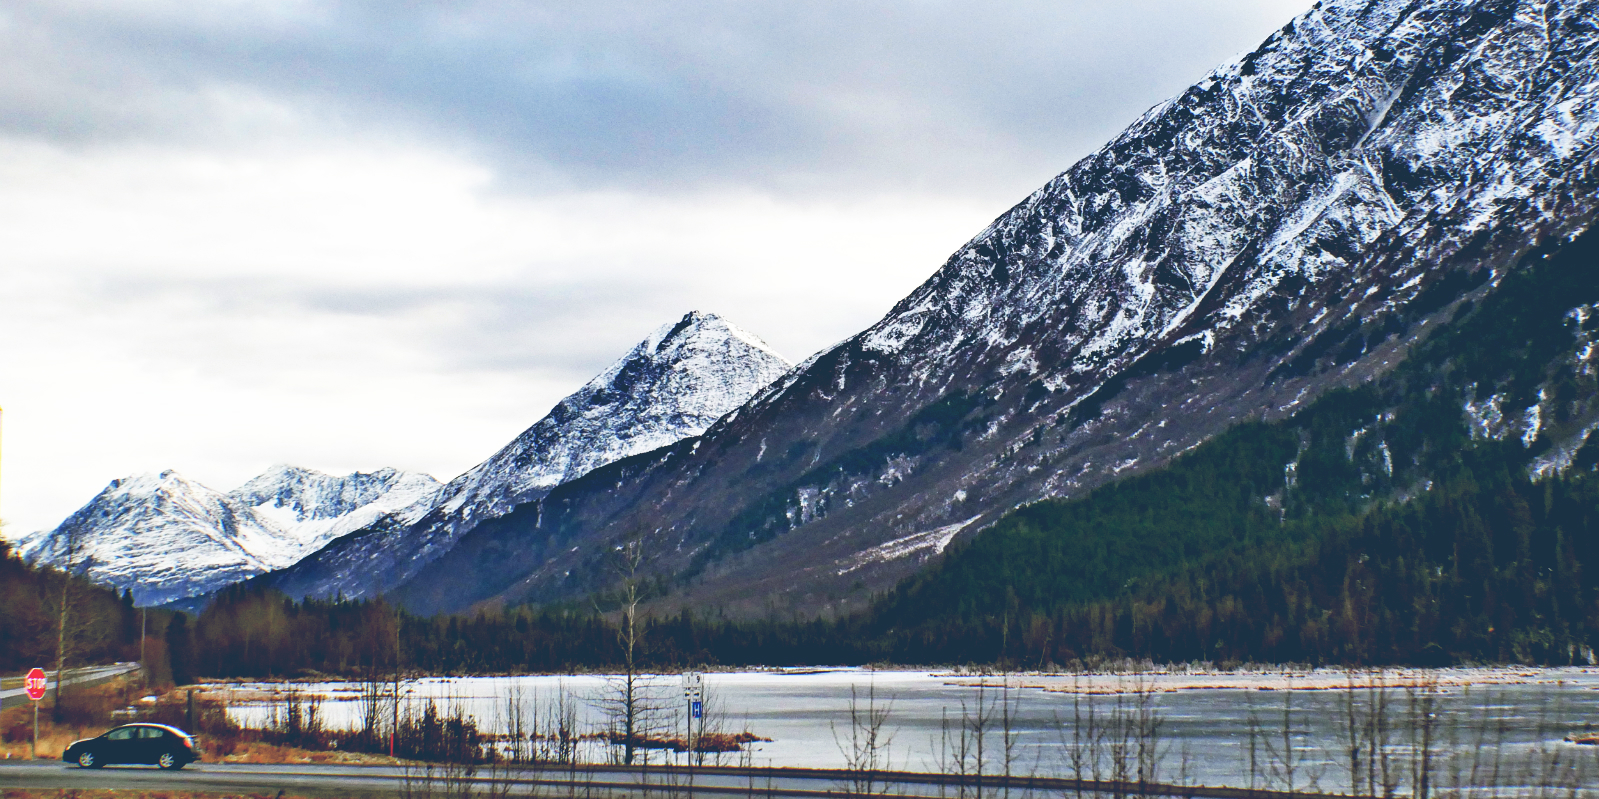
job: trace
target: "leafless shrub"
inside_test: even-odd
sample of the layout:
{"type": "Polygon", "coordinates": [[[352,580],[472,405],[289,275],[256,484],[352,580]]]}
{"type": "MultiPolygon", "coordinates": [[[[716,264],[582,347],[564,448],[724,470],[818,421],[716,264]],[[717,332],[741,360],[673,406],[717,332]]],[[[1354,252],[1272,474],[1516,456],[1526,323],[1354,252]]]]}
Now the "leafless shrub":
{"type": "Polygon", "coordinates": [[[881,772],[888,769],[894,733],[887,727],[894,701],[892,696],[880,702],[876,694],[874,679],[868,685],[864,703],[856,686],[852,685],[849,709],[849,726],[841,732],[836,725],[831,725],[835,743],[844,759],[846,772],[845,793],[849,796],[871,796],[875,794],[881,772]]]}
{"type": "MultiPolygon", "coordinates": [[[[1077,782],[1071,792],[1078,796],[1097,795],[1104,792],[1085,790],[1086,783],[1108,783],[1108,795],[1119,798],[1125,796],[1131,788],[1141,795],[1146,794],[1151,784],[1159,781],[1164,755],[1164,720],[1157,705],[1153,684],[1137,676],[1130,683],[1119,677],[1117,687],[1106,708],[1089,696],[1080,680],[1074,680],[1073,714],[1069,724],[1057,714],[1054,720],[1056,735],[1062,745],[1065,771],[1077,782]]],[[[1186,760],[1182,768],[1185,775],[1189,766],[1186,760]]]]}

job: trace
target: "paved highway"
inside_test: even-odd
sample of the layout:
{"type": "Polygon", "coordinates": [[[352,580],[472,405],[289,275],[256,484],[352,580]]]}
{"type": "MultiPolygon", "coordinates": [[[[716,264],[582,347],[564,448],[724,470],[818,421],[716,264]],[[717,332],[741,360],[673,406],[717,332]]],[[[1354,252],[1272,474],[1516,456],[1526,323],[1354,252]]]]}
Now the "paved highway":
{"type": "MultiPolygon", "coordinates": [[[[457,767],[427,767],[195,764],[180,771],[164,772],[151,767],[111,767],[87,770],[57,762],[44,762],[0,764],[0,786],[39,789],[125,788],[146,791],[240,792],[269,795],[278,793],[310,797],[539,796],[550,799],[689,795],[690,777],[682,772],[651,771],[647,776],[623,770],[494,770],[482,766],[470,771],[457,767]]],[[[693,775],[693,794],[722,797],[743,796],[823,797],[843,790],[843,783],[800,777],[751,778],[745,775],[697,773],[693,775]]]]}
{"type": "MultiPolygon", "coordinates": [[[[77,685],[93,685],[123,674],[138,671],[139,665],[135,661],[108,665],[69,669],[63,683],[68,686],[77,685]]],[[[22,678],[18,676],[0,679],[0,710],[30,703],[22,686],[22,678]]],[[[47,672],[49,679],[47,694],[42,702],[48,702],[53,698],[56,687],[55,672],[47,672]]]]}
{"type": "MultiPolygon", "coordinates": [[[[888,799],[928,799],[975,794],[975,778],[965,777],[965,791],[954,777],[899,772],[884,774],[869,787],[852,785],[850,773],[823,770],[715,768],[695,769],[692,775],[680,770],[652,769],[647,773],[615,766],[593,766],[575,770],[424,767],[309,765],[195,764],[176,772],[136,766],[82,769],[55,761],[0,762],[0,787],[55,790],[109,788],[157,791],[228,792],[289,796],[419,799],[423,797],[541,797],[545,799],[642,799],[684,799],[689,796],[756,799],[816,799],[866,793],[888,799]]],[[[1134,793],[1216,799],[1287,799],[1287,794],[1242,789],[1100,784],[1082,786],[1085,796],[1134,793]]],[[[1073,781],[1016,778],[1009,792],[1016,797],[1062,796],[1079,788],[1073,781]]],[[[980,783],[984,794],[994,794],[1007,781],[990,775],[980,783]]],[[[1315,799],[1318,794],[1296,793],[1296,799],[1315,799]]]]}

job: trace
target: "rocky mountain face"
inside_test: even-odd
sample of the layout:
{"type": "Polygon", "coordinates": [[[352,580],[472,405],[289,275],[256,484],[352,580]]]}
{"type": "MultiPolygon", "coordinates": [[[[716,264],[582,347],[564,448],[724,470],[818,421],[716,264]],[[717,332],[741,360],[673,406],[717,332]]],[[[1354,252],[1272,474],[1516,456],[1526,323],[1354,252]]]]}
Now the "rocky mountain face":
{"type": "MultiPolygon", "coordinates": [[[[1590,1],[1327,0],[1282,28],[1258,49],[1214,71],[1005,213],[873,327],[807,361],[697,437],[600,467],[473,527],[393,592],[418,611],[458,610],[476,603],[573,600],[603,590],[616,580],[613,551],[623,538],[643,539],[650,571],[675,588],[663,602],[742,613],[845,611],[1021,503],[1075,495],[1124,475],[1155,467],[1245,418],[1282,418],[1331,388],[1380,376],[1462,304],[1490,292],[1531,253],[1554,251],[1589,227],[1595,212],[1599,117],[1599,4],[1590,1]]],[[[1527,408],[1498,408],[1498,419],[1526,416],[1527,408]]]]}
{"type": "Polygon", "coordinates": [[[439,484],[429,476],[386,469],[337,477],[298,467],[276,466],[232,492],[222,494],[171,471],[116,480],[54,530],[38,532],[19,541],[18,552],[27,560],[71,569],[104,584],[131,589],[138,605],[161,604],[206,593],[267,571],[283,568],[324,545],[331,537],[363,526],[375,517],[419,502],[437,493],[439,484]]]}
{"type": "Polygon", "coordinates": [[[548,414],[483,463],[455,479],[426,504],[380,518],[285,571],[262,579],[293,596],[366,596],[391,590],[450,548],[461,535],[602,466],[698,436],[719,419],[786,372],[792,365],[753,335],[715,315],[691,312],[672,324],[662,326],[614,364],[554,407],[548,414]]]}

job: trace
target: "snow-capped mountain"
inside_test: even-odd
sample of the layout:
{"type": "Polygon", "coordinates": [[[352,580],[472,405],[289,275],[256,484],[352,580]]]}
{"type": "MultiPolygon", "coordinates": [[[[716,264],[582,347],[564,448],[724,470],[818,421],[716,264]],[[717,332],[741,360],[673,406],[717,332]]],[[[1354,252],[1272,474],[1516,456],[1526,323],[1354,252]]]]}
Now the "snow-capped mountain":
{"type": "Polygon", "coordinates": [[[1273,34],[1260,48],[1206,76],[1002,215],[876,325],[801,365],[690,443],[595,470],[467,534],[398,591],[417,610],[457,609],[482,601],[572,600],[605,587],[616,537],[648,531],[653,570],[686,586],[683,601],[762,613],[781,607],[812,611],[859,603],[947,545],[1026,501],[1071,495],[1165,461],[1244,418],[1289,414],[1326,390],[1380,375],[1463,302],[1495,288],[1529,253],[1556,250],[1593,223],[1599,181],[1599,5],[1592,1],[1327,0],[1273,34]]]}
{"type": "Polygon", "coordinates": [[[662,326],[604,372],[556,405],[552,411],[488,460],[447,485],[437,511],[466,523],[485,516],[500,516],[514,506],[546,494],[556,486],[580,477],[597,467],[696,436],[793,366],[757,337],[712,314],[691,312],[674,324],[662,326]]]}
{"type": "Polygon", "coordinates": [[[296,550],[287,565],[320,548],[333,539],[362,528],[389,514],[420,513],[426,510],[440,493],[441,485],[429,475],[384,468],[372,472],[335,476],[300,467],[277,465],[227,494],[229,498],[248,506],[255,515],[294,538],[296,550]]]}
{"type": "Polygon", "coordinates": [[[222,494],[170,470],[112,481],[102,492],[53,530],[37,532],[18,541],[18,553],[30,561],[65,567],[101,583],[131,589],[138,605],[154,605],[206,593],[264,572],[287,567],[342,531],[436,494],[440,485],[430,477],[389,469],[336,477],[305,469],[277,466],[233,492],[222,494]]]}
{"type": "Polygon", "coordinates": [[[264,579],[291,595],[365,596],[389,590],[452,546],[462,534],[599,467],[695,437],[787,371],[792,365],[752,334],[715,315],[691,311],[675,323],[662,326],[614,364],[556,405],[548,414],[483,463],[448,483],[435,499],[374,522],[365,530],[337,541],[288,570],[264,579]]]}

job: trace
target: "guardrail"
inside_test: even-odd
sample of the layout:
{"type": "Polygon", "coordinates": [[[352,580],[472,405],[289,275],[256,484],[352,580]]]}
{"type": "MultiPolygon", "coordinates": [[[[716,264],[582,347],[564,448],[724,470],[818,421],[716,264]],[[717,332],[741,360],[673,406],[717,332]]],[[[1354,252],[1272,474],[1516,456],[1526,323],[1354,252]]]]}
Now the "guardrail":
{"type": "MultiPolygon", "coordinates": [[[[25,676],[13,676],[0,677],[0,690],[12,690],[24,687],[25,676]]],[[[47,679],[53,682],[55,678],[55,671],[46,671],[47,679]]],[[[74,670],[68,670],[70,674],[74,670]]]]}
{"type": "Polygon", "coordinates": [[[706,766],[692,767],[672,766],[552,765],[535,767],[504,766],[467,769],[460,766],[437,766],[397,778],[406,781],[433,781],[458,785],[548,787],[635,792],[655,792],[805,799],[869,796],[884,799],[929,799],[933,797],[991,797],[996,791],[1017,792],[1023,795],[1180,797],[1184,799],[1373,799],[1336,794],[1131,781],[1085,780],[1057,778],[891,771],[865,771],[771,767],[706,766]],[[793,782],[829,782],[828,787],[794,787],[793,782]],[[922,791],[892,790],[897,786],[920,786],[922,791]],[[529,773],[558,775],[555,779],[524,776],[529,773]],[[729,778],[747,782],[741,785],[727,784],[729,778]],[[709,778],[712,782],[698,783],[695,778],[709,778]],[[492,773],[480,776],[486,768],[492,773]]]}
{"type": "MultiPolygon", "coordinates": [[[[97,665],[68,669],[65,684],[70,685],[94,685],[138,669],[137,664],[125,663],[97,665]],[[103,676],[95,676],[97,672],[103,672],[103,676]]],[[[29,702],[22,693],[23,686],[23,677],[0,677],[0,692],[5,692],[0,698],[0,709],[8,708],[29,702]]],[[[56,687],[56,673],[48,670],[47,696],[53,695],[56,687]]]]}

